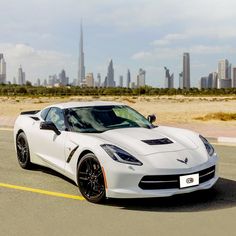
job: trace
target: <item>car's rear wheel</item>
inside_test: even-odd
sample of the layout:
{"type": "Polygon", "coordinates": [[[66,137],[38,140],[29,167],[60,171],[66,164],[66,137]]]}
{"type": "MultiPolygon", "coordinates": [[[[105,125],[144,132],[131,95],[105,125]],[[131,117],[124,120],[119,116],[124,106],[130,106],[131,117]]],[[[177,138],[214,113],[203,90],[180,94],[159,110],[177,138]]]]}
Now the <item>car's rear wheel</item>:
{"type": "Polygon", "coordinates": [[[81,193],[84,197],[86,199],[91,202],[95,203],[99,203],[103,201],[105,198],[105,187],[103,174],[101,166],[98,160],[94,154],[90,153],[89,153],[84,156],[81,159],[78,164],[78,185],[81,193]]]}
{"type": "Polygon", "coordinates": [[[22,132],[17,136],[16,140],[17,156],[18,161],[20,165],[23,169],[31,169],[32,165],[30,161],[30,154],[29,147],[26,136],[24,132],[22,132]]]}

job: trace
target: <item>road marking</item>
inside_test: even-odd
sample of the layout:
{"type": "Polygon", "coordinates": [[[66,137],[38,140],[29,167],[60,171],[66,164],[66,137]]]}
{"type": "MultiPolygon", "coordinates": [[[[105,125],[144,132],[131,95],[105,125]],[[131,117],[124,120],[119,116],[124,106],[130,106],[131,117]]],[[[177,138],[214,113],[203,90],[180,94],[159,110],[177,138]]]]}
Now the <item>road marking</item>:
{"type": "Polygon", "coordinates": [[[47,195],[58,197],[73,199],[82,201],[83,199],[84,201],[84,197],[76,195],[65,194],[63,193],[55,192],[39,189],[32,188],[21,186],[14,185],[2,183],[0,183],[0,187],[2,187],[7,188],[20,190],[25,191],[37,193],[47,195]]]}
{"type": "Polygon", "coordinates": [[[2,127],[4,128],[0,128],[1,131],[13,131],[13,128],[6,128],[2,127]]]}

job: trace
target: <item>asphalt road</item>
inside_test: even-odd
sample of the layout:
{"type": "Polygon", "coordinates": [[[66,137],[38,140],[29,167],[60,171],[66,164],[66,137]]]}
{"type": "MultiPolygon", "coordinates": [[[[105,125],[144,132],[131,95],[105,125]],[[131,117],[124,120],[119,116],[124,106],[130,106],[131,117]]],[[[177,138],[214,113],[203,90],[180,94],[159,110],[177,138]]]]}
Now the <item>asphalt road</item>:
{"type": "MultiPolygon", "coordinates": [[[[220,164],[220,179],[212,190],[202,191],[190,194],[177,196],[169,198],[156,199],[128,200],[108,200],[106,204],[100,205],[91,204],[84,200],[76,200],[63,197],[59,197],[38,193],[0,186],[0,236],[11,235],[78,235],[82,236],[93,235],[164,235],[236,235],[236,147],[216,145],[216,148],[221,157],[220,164]]],[[[12,131],[0,131],[0,184],[10,184],[16,186],[22,186],[34,189],[46,190],[53,193],[64,193],[70,196],[79,195],[77,187],[70,181],[48,169],[39,167],[30,171],[23,170],[18,165],[13,146],[13,136],[12,131]]]]}

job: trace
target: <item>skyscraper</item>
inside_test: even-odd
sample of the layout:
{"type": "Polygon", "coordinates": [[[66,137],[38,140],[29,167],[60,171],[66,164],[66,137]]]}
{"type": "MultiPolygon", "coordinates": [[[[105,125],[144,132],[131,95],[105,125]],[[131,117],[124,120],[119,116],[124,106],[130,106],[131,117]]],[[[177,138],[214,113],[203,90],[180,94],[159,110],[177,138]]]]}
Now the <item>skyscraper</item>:
{"type": "Polygon", "coordinates": [[[183,56],[183,88],[189,89],[190,87],[190,57],[189,53],[184,53],[183,56]]]}
{"type": "Polygon", "coordinates": [[[224,60],[220,60],[218,63],[218,78],[221,79],[226,79],[228,78],[228,74],[229,68],[228,70],[229,64],[229,63],[227,59],[222,59],[224,60]]]}
{"type": "Polygon", "coordinates": [[[179,73],[179,88],[182,89],[183,89],[183,72],[179,73]]]}
{"type": "Polygon", "coordinates": [[[231,65],[227,59],[223,59],[218,62],[218,81],[217,88],[230,88],[231,86],[231,65]]]}
{"type": "Polygon", "coordinates": [[[66,75],[66,73],[64,69],[60,72],[62,73],[59,73],[59,81],[61,85],[65,86],[69,84],[69,79],[66,75]]]}
{"type": "Polygon", "coordinates": [[[146,77],[146,71],[141,68],[139,69],[139,73],[137,77],[137,87],[141,87],[146,85],[146,81],[145,83],[146,77]]]}
{"type": "Polygon", "coordinates": [[[174,75],[172,72],[171,76],[169,70],[167,67],[164,67],[165,71],[165,88],[169,88],[169,89],[174,87],[174,75]]]}
{"type": "Polygon", "coordinates": [[[18,84],[20,85],[24,85],[26,83],[25,78],[25,72],[23,72],[23,70],[21,66],[20,66],[18,70],[18,84]]]}
{"type": "Polygon", "coordinates": [[[0,84],[6,84],[6,64],[5,60],[2,53],[1,55],[0,53],[0,84]]]}
{"type": "Polygon", "coordinates": [[[97,75],[97,87],[100,88],[101,86],[101,74],[99,72],[97,75]]]}
{"type": "Polygon", "coordinates": [[[86,86],[89,87],[94,87],[94,80],[93,73],[88,73],[86,77],[86,86]]]}
{"type": "Polygon", "coordinates": [[[233,70],[233,75],[232,84],[232,88],[236,88],[236,67],[234,67],[233,70]]]}
{"type": "Polygon", "coordinates": [[[129,69],[128,68],[127,75],[127,86],[125,87],[129,88],[130,87],[131,79],[131,74],[129,69]]]}
{"type": "Polygon", "coordinates": [[[206,77],[201,77],[200,82],[200,89],[207,89],[208,87],[208,77],[204,76],[206,77]]]}
{"type": "Polygon", "coordinates": [[[121,74],[119,77],[119,87],[123,87],[123,76],[121,74]]]}
{"type": "Polygon", "coordinates": [[[83,42],[83,31],[82,24],[81,22],[80,31],[80,35],[79,52],[79,58],[78,75],[78,85],[81,85],[85,83],[85,72],[84,59],[83,42]]]}
{"type": "Polygon", "coordinates": [[[111,60],[108,67],[107,78],[107,79],[106,87],[113,87],[117,86],[115,84],[114,78],[114,74],[113,61],[111,60]]]}

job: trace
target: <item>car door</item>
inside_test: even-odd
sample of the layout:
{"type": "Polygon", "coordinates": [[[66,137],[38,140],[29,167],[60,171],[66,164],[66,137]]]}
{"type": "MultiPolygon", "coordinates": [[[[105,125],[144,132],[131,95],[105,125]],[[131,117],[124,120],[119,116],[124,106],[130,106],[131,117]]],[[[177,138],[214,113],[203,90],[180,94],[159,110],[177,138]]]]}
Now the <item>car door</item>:
{"type": "Polygon", "coordinates": [[[54,123],[57,128],[60,132],[58,136],[54,131],[50,130],[40,129],[40,127],[38,127],[37,138],[38,142],[37,149],[37,155],[53,168],[61,172],[64,171],[66,159],[65,161],[65,144],[68,136],[68,132],[66,130],[65,122],[64,117],[63,110],[59,108],[55,107],[52,107],[48,112],[45,118],[45,121],[50,121],[54,123]]]}

